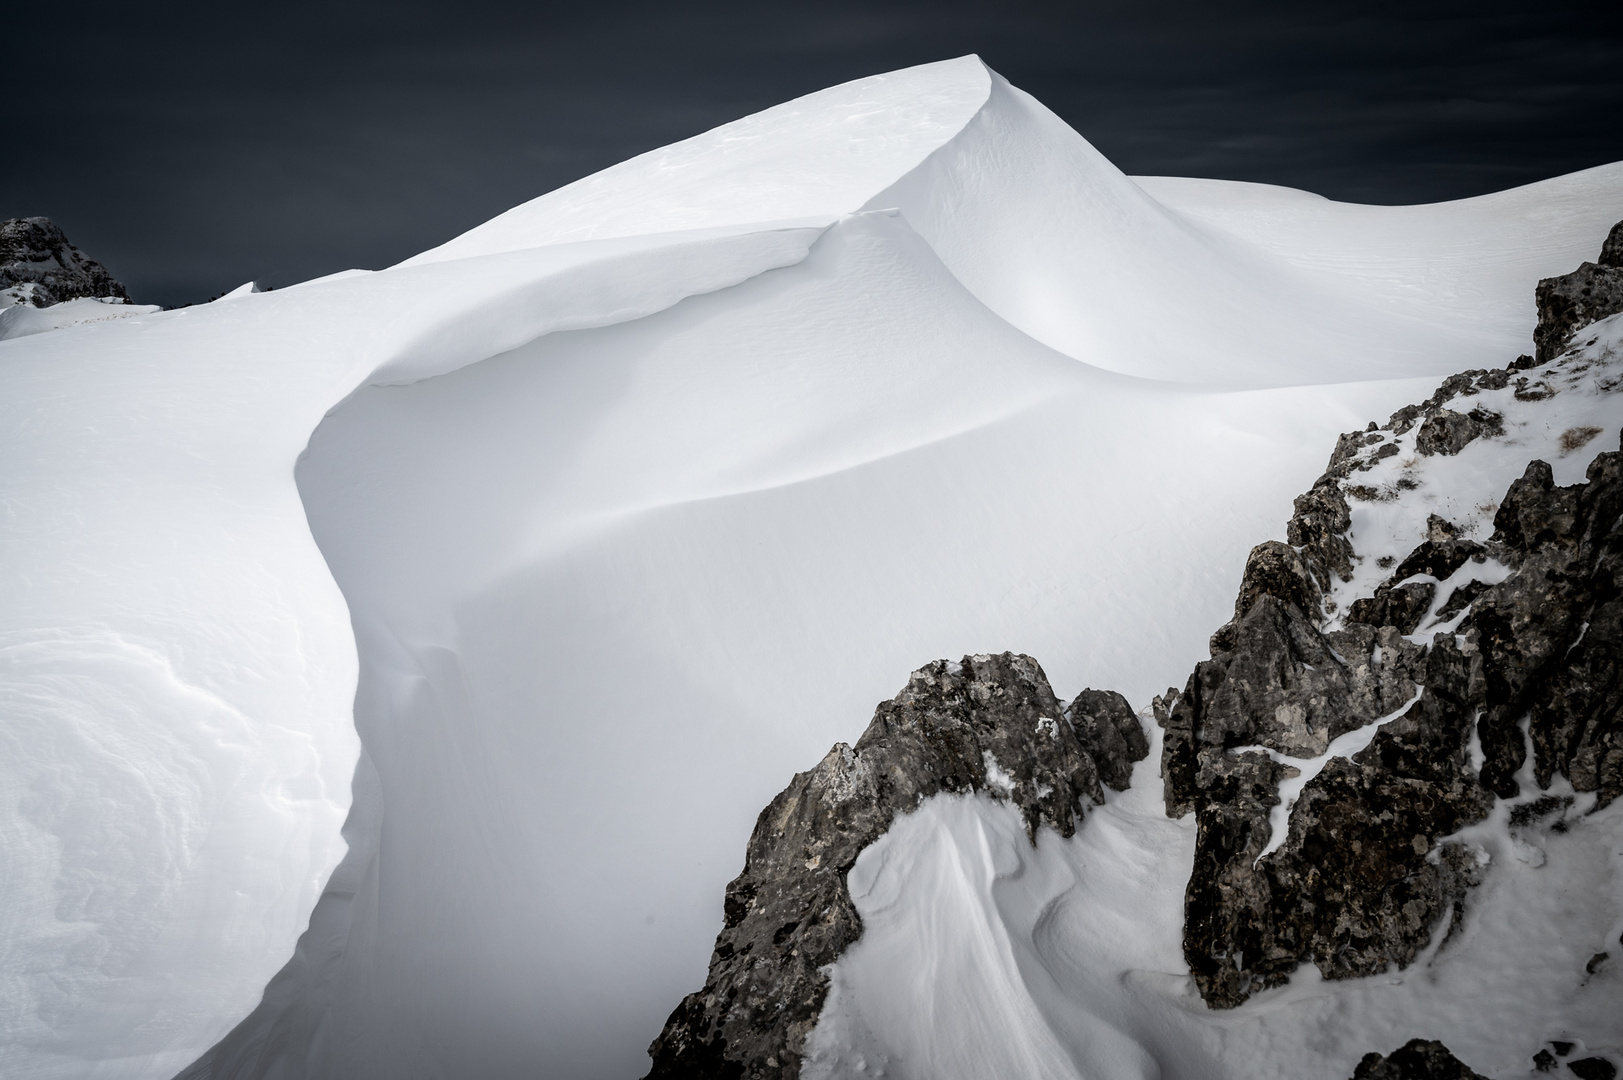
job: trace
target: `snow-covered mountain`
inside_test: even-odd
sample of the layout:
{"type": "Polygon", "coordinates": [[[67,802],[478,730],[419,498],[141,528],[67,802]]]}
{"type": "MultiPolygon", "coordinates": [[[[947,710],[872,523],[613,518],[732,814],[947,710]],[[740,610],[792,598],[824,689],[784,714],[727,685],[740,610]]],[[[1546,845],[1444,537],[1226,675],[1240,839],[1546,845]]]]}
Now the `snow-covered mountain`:
{"type": "MultiPolygon", "coordinates": [[[[1280,532],[1340,434],[1430,395],[1443,375],[1497,366],[1532,348],[1535,283],[1589,260],[1623,210],[1623,164],[1439,207],[1353,207],[1258,184],[1126,177],[1034,99],[969,57],[861,80],[768,110],[548,193],[400,266],[0,342],[0,476],[6,510],[0,666],[8,719],[0,761],[0,1073],[31,1077],[459,1077],[640,1075],[671,1008],[704,980],[724,901],[760,808],[834,743],[855,741],[875,703],[929,657],[1016,651],[1040,657],[1059,698],[1107,686],[1139,708],[1205,658],[1255,544],[1280,532]]],[[[870,908],[819,1029],[828,1070],[892,1058],[892,1075],[1342,1076],[1357,1034],[1395,1045],[1380,1009],[1405,1013],[1426,987],[1321,995],[1298,973],[1282,997],[1208,1015],[1179,950],[1195,828],[1162,813],[1159,731],[1126,792],[1093,812],[1067,848],[988,802],[908,815],[880,841],[908,871],[884,887],[957,899],[930,932],[870,908]],[[888,995],[902,971],[927,1002],[888,995]],[[1172,1016],[1193,1036],[1149,1039],[1172,1016]]],[[[1616,444],[1614,417],[1591,449],[1616,444]]]]}
{"type": "Polygon", "coordinates": [[[45,217],[0,220],[0,340],[77,325],[158,311],[157,305],[133,305],[123,284],[112,277],[105,267],[70,244],[61,229],[45,217]]]}

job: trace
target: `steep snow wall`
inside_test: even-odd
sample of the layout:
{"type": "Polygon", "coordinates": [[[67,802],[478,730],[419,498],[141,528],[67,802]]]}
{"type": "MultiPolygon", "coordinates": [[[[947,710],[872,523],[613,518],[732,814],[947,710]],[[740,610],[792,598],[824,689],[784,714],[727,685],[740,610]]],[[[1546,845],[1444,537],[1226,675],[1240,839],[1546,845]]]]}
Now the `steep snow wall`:
{"type": "Polygon", "coordinates": [[[1347,417],[1323,390],[1212,398],[1093,370],[1027,339],[970,297],[901,218],[869,213],[836,224],[801,263],[631,325],[553,337],[442,379],[362,392],[318,431],[299,474],[313,528],[352,605],[365,658],[359,724],[384,780],[376,910],[413,930],[372,942],[373,926],[338,968],[357,988],[332,1005],[330,1045],[356,1060],[322,1057],[318,1072],[379,1067],[378,1075],[432,1075],[424,1060],[455,1061],[485,1076],[535,1068],[579,1076],[634,1071],[671,1001],[703,967],[718,895],[758,806],[806,754],[825,747],[920,648],[1015,641],[1063,658],[1065,677],[1114,670],[1147,694],[1157,655],[1190,653],[1199,641],[1158,612],[1201,605],[1244,529],[1265,528],[1280,467],[1326,436],[1308,416],[1347,417]],[[1237,533],[1214,547],[1175,527],[1185,514],[1209,515],[1237,533]],[[1152,422],[1186,433],[1176,441],[1145,437],[1152,422]],[[495,1017],[506,1038],[470,1037],[495,1017]]]}
{"type": "MultiPolygon", "coordinates": [[[[1187,667],[1226,611],[1248,547],[1283,519],[1336,432],[1420,395],[1405,375],[1414,325],[1349,310],[1313,282],[1296,289],[1277,250],[1179,217],[1140,195],[1073,133],[969,58],[836,87],[570,185],[397,268],[0,343],[6,546],[6,733],[0,1066],[21,1076],[162,1076],[201,1051],[264,1000],[193,1072],[221,1076],[621,1075],[636,1071],[672,1000],[700,981],[721,893],[756,810],[797,766],[859,730],[868,708],[923,657],[1016,647],[1042,656],[1066,696],[1087,680],[1145,698],[1165,671],[1187,667]],[[1059,298],[1029,307],[974,262],[1019,272],[1022,244],[1049,231],[1066,241],[1032,248],[1059,298]],[[1255,358],[1203,298],[1211,288],[1247,311],[1255,358]],[[1109,292],[1098,282],[1155,280],[1160,259],[1173,293],[1109,292]],[[346,863],[338,833],[356,760],[362,738],[346,863]],[[1368,350],[1369,369],[1338,367],[1348,340],[1368,350]],[[1170,322],[1145,348],[1130,329],[1170,322]]],[[[1419,332],[1469,344],[1475,317],[1439,302],[1419,332]]],[[[1547,230],[1569,266],[1595,242],[1564,217],[1547,230]]],[[[1526,348],[1508,329],[1482,348],[1526,348]]]]}
{"type": "Polygon", "coordinates": [[[632,318],[803,257],[817,230],[765,230],[747,235],[639,241],[636,266],[626,267],[622,242],[592,254],[578,246],[390,275],[361,275],[0,343],[0,401],[7,524],[0,570],[8,602],[0,616],[0,688],[8,709],[0,776],[0,838],[5,858],[0,946],[0,1071],[19,1077],[170,1076],[252,1010],[270,976],[284,964],[345,844],[340,837],[358,748],[351,716],[357,663],[346,607],[308,531],[291,468],[325,411],[363,382],[449,370],[554,328],[632,318]]]}

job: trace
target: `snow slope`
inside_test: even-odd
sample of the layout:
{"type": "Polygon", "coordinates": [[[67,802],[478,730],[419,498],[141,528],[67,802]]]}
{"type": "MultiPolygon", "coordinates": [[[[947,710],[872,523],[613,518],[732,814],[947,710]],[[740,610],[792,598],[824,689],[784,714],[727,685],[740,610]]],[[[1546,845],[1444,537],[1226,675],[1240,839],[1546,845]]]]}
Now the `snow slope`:
{"type": "Polygon", "coordinates": [[[153,313],[161,310],[157,305],[131,305],[115,298],[81,297],[40,308],[24,303],[0,307],[0,340],[25,336],[78,325],[153,313]]]}
{"type": "MultiPolygon", "coordinates": [[[[1212,232],[1239,239],[1265,250],[1332,289],[1361,296],[1370,303],[1420,319],[1432,319],[1440,309],[1471,322],[1496,339],[1527,343],[1537,320],[1530,282],[1572,271],[1573,236],[1603,237],[1623,215],[1617,196],[1623,177],[1623,163],[1615,163],[1497,193],[1448,203],[1414,206],[1370,206],[1337,202],[1306,192],[1263,184],[1193,178],[1135,177],[1136,183],[1161,204],[1212,232]]],[[[1592,244],[1581,257],[1593,261],[1599,249],[1592,244]]]]}
{"type": "MultiPolygon", "coordinates": [[[[1341,431],[1426,394],[1433,376],[1524,352],[1526,329],[1449,300],[1476,287],[1470,265],[1427,262],[1419,238],[1385,263],[1360,234],[1341,238],[1370,287],[1354,288],[1266,241],[1158,202],[1029,98],[968,57],[835,87],[640,158],[535,200],[398,267],[0,343],[6,502],[5,700],[20,717],[0,773],[6,875],[0,887],[0,1071],[19,1076],[164,1076],[205,1051],[193,1075],[406,1077],[634,1074],[670,1006],[701,980],[722,896],[756,812],[793,772],[856,733],[899,677],[928,657],[1010,647],[1037,655],[1066,696],[1087,681],[1143,699],[1202,655],[1205,635],[1225,618],[1247,550],[1277,530],[1341,431]],[[1437,302],[1391,311],[1381,297],[1413,286],[1437,302]]],[[[1623,174],[1548,183],[1544,248],[1567,269],[1599,247],[1595,206],[1623,218],[1623,174]]],[[[1513,262],[1515,230],[1489,230],[1481,250],[1513,262]]]]}
{"type": "MultiPolygon", "coordinates": [[[[1623,802],[1586,817],[1596,800],[1558,776],[1549,794],[1574,800],[1559,830],[1512,830],[1508,803],[1457,835],[1485,859],[1484,882],[1469,895],[1462,928],[1452,940],[1436,942],[1408,970],[1332,983],[1306,965],[1289,982],[1225,1013],[1206,1009],[1194,989],[1181,955],[1184,889],[1195,852],[1195,816],[1169,821],[1161,798],[1159,727],[1144,717],[1153,745],[1125,793],[1112,793],[1069,841],[1046,829],[1031,846],[1017,808],[982,796],[935,796],[863,851],[847,879],[865,933],[832,968],[830,998],[808,1045],[807,1078],[865,1075],[938,1080],[992,1076],[1278,1078],[1282,1080],[1346,1080],[1366,1052],[1389,1052],[1413,1038],[1440,1039],[1474,1070],[1494,1078],[1536,1077],[1533,1055],[1551,1039],[1575,1043],[1574,1058],[1598,1054],[1623,1059],[1623,971],[1600,954],[1615,956],[1623,915],[1623,802]]],[[[1505,430],[1443,457],[1414,454],[1414,430],[1396,437],[1402,448],[1355,477],[1380,495],[1353,503],[1354,580],[1335,586],[1340,611],[1382,579],[1381,557],[1403,557],[1425,538],[1427,515],[1438,514],[1460,526],[1460,534],[1486,541],[1498,500],[1534,457],[1550,463],[1558,485],[1580,484],[1597,451],[1615,448],[1623,422],[1623,314],[1581,332],[1567,357],[1530,372],[1522,398],[1513,385],[1470,395],[1469,405],[1501,413],[1505,430]]],[[[1267,752],[1303,772],[1280,783],[1269,851],[1281,841],[1291,801],[1332,756],[1353,754],[1406,707],[1335,739],[1324,756],[1307,761],[1267,752]]],[[[1465,612],[1440,621],[1434,609],[1410,637],[1419,644],[1459,623],[1465,612]]],[[[1460,568],[1458,579],[1502,580],[1509,571],[1492,560],[1460,568]]],[[[1518,778],[1523,805],[1539,797],[1531,752],[1518,778]]]]}

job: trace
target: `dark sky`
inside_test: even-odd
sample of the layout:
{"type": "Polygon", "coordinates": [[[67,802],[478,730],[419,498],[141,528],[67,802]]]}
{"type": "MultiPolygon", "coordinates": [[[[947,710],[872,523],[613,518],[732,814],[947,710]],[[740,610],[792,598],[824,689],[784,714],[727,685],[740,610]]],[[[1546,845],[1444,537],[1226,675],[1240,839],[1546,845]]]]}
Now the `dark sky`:
{"type": "Polygon", "coordinates": [[[19,3],[3,17],[7,125],[0,139],[0,218],[45,214],[128,285],[136,300],[174,305],[206,299],[251,277],[277,286],[343,268],[386,266],[550,189],[630,156],[803,93],[867,74],[972,52],[1050,106],[1126,171],[1267,180],[1354,201],[1402,203],[1470,196],[1623,158],[1623,2],[1322,3],[1006,3],[898,2],[755,4],[417,2],[67,4],[19,3]]]}

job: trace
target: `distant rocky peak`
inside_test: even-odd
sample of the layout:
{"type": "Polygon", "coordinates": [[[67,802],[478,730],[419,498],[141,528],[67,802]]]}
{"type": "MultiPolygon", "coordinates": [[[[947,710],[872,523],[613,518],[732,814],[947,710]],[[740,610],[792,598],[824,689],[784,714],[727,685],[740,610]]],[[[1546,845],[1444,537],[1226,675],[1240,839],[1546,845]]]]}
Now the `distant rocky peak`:
{"type": "Polygon", "coordinates": [[[1623,220],[1612,227],[1608,237],[1604,244],[1598,260],[1598,266],[1623,269],[1623,220]]]}
{"type": "Polygon", "coordinates": [[[85,255],[70,243],[61,229],[46,217],[14,218],[0,223],[0,308],[22,304],[43,307],[82,297],[113,299],[129,304],[130,298],[124,285],[112,277],[103,265],[85,255]]]}
{"type": "Polygon", "coordinates": [[[1578,330],[1623,310],[1623,222],[1618,222],[1610,231],[1596,263],[1585,262],[1572,273],[1542,280],[1537,286],[1536,295],[1539,322],[1534,336],[1537,362],[1545,363],[1567,349],[1578,330]]]}

